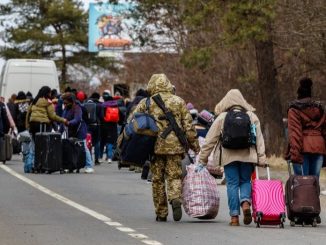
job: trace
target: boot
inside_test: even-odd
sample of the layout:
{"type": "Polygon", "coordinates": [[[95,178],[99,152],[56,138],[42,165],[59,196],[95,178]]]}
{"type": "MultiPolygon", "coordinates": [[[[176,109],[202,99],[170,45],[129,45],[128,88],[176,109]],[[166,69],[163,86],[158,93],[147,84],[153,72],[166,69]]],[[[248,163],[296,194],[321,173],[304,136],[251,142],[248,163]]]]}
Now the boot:
{"type": "Polygon", "coordinates": [[[173,199],[171,202],[173,213],[173,217],[174,221],[180,221],[182,217],[181,201],[178,199],[173,199]]]}
{"type": "Polygon", "coordinates": [[[231,226],[239,226],[240,225],[239,220],[239,216],[231,216],[231,220],[229,224],[231,226]]]}
{"type": "Polygon", "coordinates": [[[244,201],[241,206],[242,206],[242,210],[244,217],[243,221],[245,225],[249,225],[252,221],[252,217],[250,207],[250,205],[248,201],[244,201]]]}
{"type": "Polygon", "coordinates": [[[156,216],[156,221],[159,222],[166,222],[167,221],[167,217],[164,217],[156,216]]]}

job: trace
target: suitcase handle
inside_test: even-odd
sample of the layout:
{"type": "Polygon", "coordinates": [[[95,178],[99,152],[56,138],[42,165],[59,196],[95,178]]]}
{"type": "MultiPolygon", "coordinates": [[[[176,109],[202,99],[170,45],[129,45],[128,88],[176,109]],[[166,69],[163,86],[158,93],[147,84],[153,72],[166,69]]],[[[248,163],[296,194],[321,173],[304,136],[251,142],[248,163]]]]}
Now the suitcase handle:
{"type": "Polygon", "coordinates": [[[269,164],[259,165],[260,164],[255,164],[256,177],[258,181],[259,179],[259,171],[258,169],[259,167],[266,168],[268,180],[270,180],[270,169],[269,164]]]}
{"type": "MultiPolygon", "coordinates": [[[[289,160],[287,161],[288,167],[288,172],[290,177],[292,174],[291,166],[293,169],[293,163],[289,160]]],[[[303,168],[303,164],[299,164],[301,165],[301,171],[302,177],[304,175],[303,168]]]]}
{"type": "Polygon", "coordinates": [[[46,123],[40,123],[40,133],[42,133],[42,129],[42,125],[44,125],[44,131],[43,132],[46,132],[46,123]]]}

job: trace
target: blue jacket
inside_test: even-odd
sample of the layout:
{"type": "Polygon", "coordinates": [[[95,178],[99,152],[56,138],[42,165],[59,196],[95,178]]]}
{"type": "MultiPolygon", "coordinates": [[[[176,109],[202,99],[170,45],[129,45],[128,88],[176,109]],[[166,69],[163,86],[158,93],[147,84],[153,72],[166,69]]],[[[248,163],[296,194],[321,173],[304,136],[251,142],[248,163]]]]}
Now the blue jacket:
{"type": "Polygon", "coordinates": [[[68,132],[68,137],[73,137],[82,140],[86,139],[87,133],[87,127],[86,123],[82,120],[82,111],[81,107],[77,104],[76,104],[70,109],[65,109],[63,112],[63,117],[65,118],[69,121],[68,132]]]}

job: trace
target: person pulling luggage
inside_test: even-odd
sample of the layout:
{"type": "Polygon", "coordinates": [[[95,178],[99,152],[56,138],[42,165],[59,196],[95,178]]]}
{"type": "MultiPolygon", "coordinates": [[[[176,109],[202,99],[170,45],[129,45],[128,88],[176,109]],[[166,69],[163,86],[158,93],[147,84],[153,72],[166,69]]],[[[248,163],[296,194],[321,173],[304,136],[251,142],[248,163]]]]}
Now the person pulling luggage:
{"type": "MultiPolygon", "coordinates": [[[[148,83],[147,90],[150,95],[149,112],[155,119],[159,129],[159,133],[155,144],[154,155],[150,168],[152,173],[152,191],[156,217],[156,221],[161,222],[167,221],[168,211],[168,202],[172,205],[173,215],[173,220],[178,221],[182,218],[181,199],[181,187],[182,173],[181,162],[186,151],[186,146],[181,143],[179,137],[183,136],[189,147],[197,153],[199,152],[199,146],[195,129],[192,123],[192,118],[186,107],[184,100],[173,94],[173,86],[165,74],[154,74],[148,83]],[[162,109],[153,98],[160,96],[163,102],[162,104],[167,108],[169,114],[164,113],[162,109]],[[174,119],[175,125],[170,124],[174,119]],[[165,187],[166,187],[165,180],[167,183],[167,194],[165,187]],[[184,135],[180,136],[181,132],[184,135]],[[180,129],[178,132],[176,128],[180,129]]],[[[145,98],[138,105],[133,113],[145,112],[147,107],[145,98]]]]}
{"type": "Polygon", "coordinates": [[[323,105],[319,102],[312,99],[312,91],[313,81],[309,78],[304,78],[299,81],[300,85],[297,91],[297,100],[290,102],[288,113],[288,133],[289,145],[286,159],[291,161],[293,164],[293,168],[295,175],[302,175],[301,166],[302,164],[303,171],[303,175],[314,175],[319,178],[320,173],[326,153],[326,116],[323,105]]]}
{"type": "Polygon", "coordinates": [[[229,211],[231,217],[230,226],[239,226],[240,205],[244,216],[243,222],[247,225],[252,222],[251,212],[250,208],[251,204],[251,176],[254,169],[254,164],[258,162],[260,164],[265,165],[266,161],[265,148],[263,136],[261,131],[259,119],[254,112],[255,110],[244,98],[239,89],[231,89],[225,96],[215,107],[215,112],[218,116],[210,128],[205,139],[205,143],[202,147],[199,157],[199,165],[196,171],[201,171],[207,164],[209,155],[215,149],[214,155],[215,161],[220,162],[221,166],[224,165],[224,170],[226,181],[229,211]]]}
{"type": "Polygon", "coordinates": [[[43,86],[39,91],[37,95],[29,107],[26,117],[26,127],[29,131],[31,133],[32,139],[30,143],[29,151],[25,160],[25,164],[24,169],[26,173],[32,172],[32,168],[34,167],[35,149],[35,134],[41,131],[41,124],[45,130],[48,132],[52,131],[51,122],[54,121],[66,124],[67,120],[63,118],[56,115],[51,101],[50,100],[51,92],[51,88],[47,86],[43,86]]]}
{"type": "Polygon", "coordinates": [[[85,149],[86,155],[85,169],[85,173],[92,173],[94,172],[92,160],[90,152],[86,145],[87,127],[86,123],[85,122],[82,118],[82,111],[81,106],[76,103],[76,99],[74,94],[70,93],[65,93],[62,97],[65,108],[63,112],[63,117],[67,120],[65,124],[68,128],[68,138],[73,137],[73,138],[77,138],[82,141],[85,149]]]}

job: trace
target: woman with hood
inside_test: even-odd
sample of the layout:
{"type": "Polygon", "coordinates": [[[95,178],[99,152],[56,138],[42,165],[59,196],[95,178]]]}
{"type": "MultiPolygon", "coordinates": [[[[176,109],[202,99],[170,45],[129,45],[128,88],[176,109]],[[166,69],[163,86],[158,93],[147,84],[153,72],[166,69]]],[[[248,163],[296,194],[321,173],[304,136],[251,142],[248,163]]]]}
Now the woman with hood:
{"type": "Polygon", "coordinates": [[[29,107],[26,117],[26,127],[32,135],[32,139],[30,147],[30,151],[26,160],[24,169],[25,173],[27,172],[31,172],[34,164],[34,154],[35,156],[34,148],[35,134],[41,131],[39,130],[50,132],[52,129],[52,122],[54,121],[62,123],[67,123],[66,119],[60,117],[55,114],[54,108],[50,100],[51,93],[51,89],[47,86],[43,86],[39,91],[37,95],[29,107]]]}
{"type": "Polygon", "coordinates": [[[240,205],[241,206],[244,217],[243,223],[247,225],[252,222],[251,212],[250,208],[251,204],[251,176],[254,169],[254,164],[258,162],[260,164],[266,164],[265,146],[259,120],[254,112],[255,110],[244,98],[238,89],[231,89],[225,96],[215,107],[215,113],[218,116],[210,128],[205,140],[205,144],[201,147],[201,152],[199,156],[199,161],[202,165],[199,166],[199,170],[205,165],[207,165],[209,155],[210,155],[213,150],[214,160],[219,161],[222,167],[223,165],[227,184],[227,189],[228,203],[231,219],[230,226],[239,226],[240,205]],[[241,149],[228,149],[221,146],[222,142],[221,138],[225,120],[227,113],[232,110],[237,111],[245,111],[248,116],[249,116],[251,125],[256,128],[256,146],[253,145],[247,148],[241,149]]]}
{"type": "Polygon", "coordinates": [[[297,91],[298,96],[297,100],[291,101],[288,112],[288,127],[289,151],[287,155],[287,159],[292,161],[295,175],[302,175],[301,164],[303,168],[303,175],[314,175],[319,177],[323,162],[324,155],[326,155],[326,116],[323,105],[319,102],[312,100],[312,87],[313,83],[310,78],[304,78],[299,81],[300,85],[297,91]]]}

